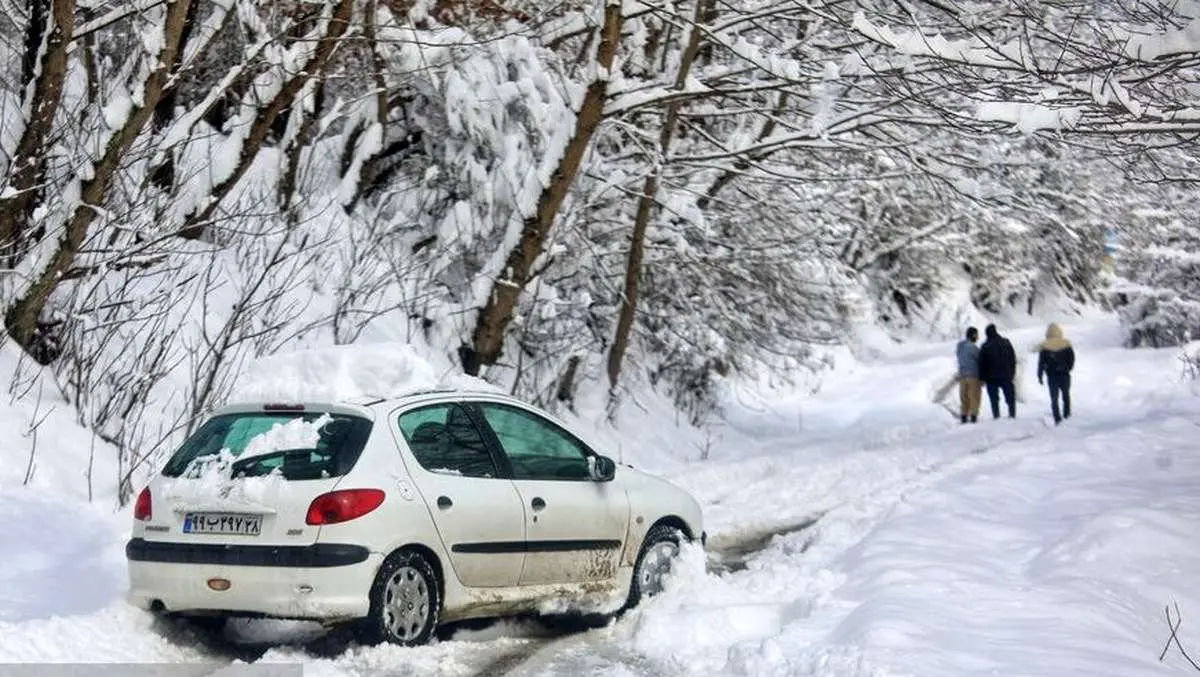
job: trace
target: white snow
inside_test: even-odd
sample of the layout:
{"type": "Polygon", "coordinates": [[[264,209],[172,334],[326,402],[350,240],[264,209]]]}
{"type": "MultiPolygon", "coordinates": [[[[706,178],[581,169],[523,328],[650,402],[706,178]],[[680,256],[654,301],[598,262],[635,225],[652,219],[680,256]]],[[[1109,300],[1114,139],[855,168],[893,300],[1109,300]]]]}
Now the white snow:
{"type": "Polygon", "coordinates": [[[324,414],[311,422],[299,418],[283,423],[273,425],[271,429],[249,440],[238,459],[244,459],[288,449],[314,449],[320,440],[320,429],[332,419],[328,414],[324,414]]]}
{"type": "Polygon", "coordinates": [[[1130,57],[1145,61],[1154,61],[1162,58],[1186,54],[1194,54],[1200,50],[1200,20],[1194,19],[1178,30],[1164,33],[1148,32],[1148,34],[1130,36],[1126,44],[1125,53],[1130,57]]]}
{"type": "Polygon", "coordinates": [[[436,361],[430,356],[421,354],[415,346],[404,343],[387,342],[306,350],[273,355],[251,363],[235,385],[229,402],[337,402],[367,398],[389,398],[417,392],[452,388],[472,390],[494,391],[496,387],[482,380],[459,374],[445,360],[442,368],[435,367],[436,361]]]}
{"type": "MultiPolygon", "coordinates": [[[[1124,350],[1114,320],[1062,321],[1078,352],[1072,419],[1058,427],[1048,424],[1046,394],[1035,382],[1032,350],[1045,325],[1003,330],[1021,353],[1024,398],[1015,421],[985,417],[976,425],[962,425],[928,398],[952,367],[952,342],[880,350],[869,362],[842,361],[817,394],[731,387],[722,431],[704,462],[695,460],[697,436],[670,425],[652,395],[623,415],[621,433],[606,433],[628,463],[654,466],[695,493],[705,506],[710,562],[697,548],[688,549],[666,592],[604,629],[545,640],[519,622],[417,649],[356,649],[325,659],[286,646],[269,650],[264,661],[304,661],[307,673],[340,677],[406,670],[403,674],[479,675],[504,657],[521,655],[510,675],[784,675],[957,677],[963,675],[1153,675],[1194,673],[1175,649],[1158,661],[1169,634],[1163,608],[1178,603],[1184,619],[1178,637],[1188,649],[1200,646],[1200,590],[1193,584],[1200,558],[1194,535],[1200,527],[1200,457],[1195,454],[1200,420],[1200,387],[1181,379],[1177,350],[1124,350]]],[[[0,531],[6,543],[6,565],[0,569],[0,661],[195,662],[214,659],[209,650],[156,630],[148,617],[121,602],[128,514],[117,515],[47,489],[48,476],[36,488],[22,488],[15,473],[0,474],[0,531]]],[[[301,386],[366,392],[438,381],[437,361],[402,345],[382,344],[265,359],[250,380],[256,388],[301,386]]],[[[68,475],[81,454],[77,434],[65,425],[45,431],[43,457],[62,459],[40,470],[68,475]]],[[[4,401],[0,413],[15,434],[32,409],[4,401]]],[[[21,459],[20,447],[6,452],[11,466],[21,459]]]]}
{"type": "Polygon", "coordinates": [[[978,119],[985,121],[1009,122],[1020,132],[1027,135],[1043,130],[1065,130],[1075,127],[1082,116],[1082,111],[1077,108],[1057,108],[1031,103],[986,102],[978,104],[976,114],[978,119]]]}

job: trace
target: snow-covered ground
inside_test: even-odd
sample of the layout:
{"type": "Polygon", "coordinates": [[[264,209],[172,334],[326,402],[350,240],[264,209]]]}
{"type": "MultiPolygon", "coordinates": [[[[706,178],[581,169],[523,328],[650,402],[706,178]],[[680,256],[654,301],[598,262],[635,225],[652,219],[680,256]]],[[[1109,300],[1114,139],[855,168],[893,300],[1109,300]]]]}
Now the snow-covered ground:
{"type": "MultiPolygon", "coordinates": [[[[309,675],[493,674],[938,676],[983,675],[1150,675],[1195,673],[1175,649],[1158,658],[1170,634],[1163,607],[1178,602],[1183,615],[1179,639],[1200,654],[1200,543],[1200,391],[1182,380],[1176,350],[1125,351],[1110,319],[1066,326],[1078,352],[1073,417],[1059,428],[1048,424],[1047,394],[1035,384],[1031,348],[1040,337],[1040,327],[1010,334],[1023,355],[1023,401],[1015,421],[984,419],[964,427],[929,398],[952,368],[950,343],[905,346],[868,363],[842,364],[818,395],[743,392],[731,398],[726,425],[701,461],[698,435],[678,434],[678,449],[663,449],[670,435],[662,407],[631,408],[620,435],[603,435],[628,460],[668,474],[703,500],[710,537],[709,558],[691,551],[667,592],[607,628],[557,637],[528,622],[505,622],[484,630],[460,631],[434,645],[417,649],[353,648],[329,657],[282,645],[265,652],[265,662],[304,661],[309,675]]],[[[124,580],[123,544],[129,516],[85,503],[81,469],[92,441],[60,406],[40,429],[36,476],[24,487],[29,407],[0,402],[0,420],[13,440],[0,473],[0,537],[6,556],[0,571],[0,661],[200,661],[241,656],[161,629],[120,601],[124,580]]],[[[230,634],[245,641],[285,637],[296,628],[262,622],[238,624],[230,634]]]]}

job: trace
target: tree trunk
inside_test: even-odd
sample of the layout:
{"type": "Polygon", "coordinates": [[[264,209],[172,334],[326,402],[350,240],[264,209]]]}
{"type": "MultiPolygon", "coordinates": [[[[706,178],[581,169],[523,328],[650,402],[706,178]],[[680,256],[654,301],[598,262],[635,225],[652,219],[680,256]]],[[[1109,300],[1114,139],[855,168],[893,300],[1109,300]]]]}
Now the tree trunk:
{"type": "MultiPolygon", "coordinates": [[[[178,97],[178,87],[171,87],[166,90],[154,109],[153,126],[156,132],[160,132],[168,127],[173,120],[178,97]]],[[[174,150],[168,150],[162,163],[151,169],[150,181],[163,192],[170,192],[174,186],[176,179],[174,150]]],[[[179,44],[170,67],[170,74],[175,77],[178,73],[196,20],[198,2],[191,2],[179,44]]]]}
{"type": "MultiPolygon", "coordinates": [[[[122,128],[109,138],[103,155],[92,169],[92,176],[82,183],[78,205],[74,208],[58,246],[49,261],[26,291],[5,313],[5,324],[8,332],[20,346],[37,359],[42,352],[37,345],[39,319],[51,295],[72,265],[105,198],[112,179],[126,153],[151,117],[168,81],[171,65],[175,60],[191,0],[168,0],[164,28],[164,40],[156,66],[144,83],[141,105],[133,109],[122,128]]],[[[38,360],[47,363],[53,356],[38,360]]]]}
{"type": "Polygon", "coordinates": [[[388,67],[386,62],[379,50],[377,34],[377,0],[367,0],[364,19],[364,38],[367,42],[372,56],[374,85],[376,89],[376,119],[379,124],[386,127],[389,115],[389,102],[386,81],[384,75],[388,67]]]}
{"type": "MultiPolygon", "coordinates": [[[[652,215],[661,175],[667,161],[667,156],[678,121],[682,100],[675,99],[667,105],[660,131],[659,146],[659,157],[653,169],[646,177],[635,214],[635,220],[627,262],[624,291],[621,300],[617,327],[608,358],[607,370],[611,391],[615,392],[635,319],[640,280],[643,264],[646,232],[652,215]]],[[[684,50],[674,84],[677,90],[683,90],[701,46],[701,21],[709,6],[704,2],[697,2],[689,38],[684,50]]]]}
{"type": "Polygon", "coordinates": [[[341,163],[341,174],[344,179],[351,170],[358,175],[354,177],[355,193],[342,207],[348,212],[352,212],[360,199],[368,191],[371,179],[379,170],[378,166],[390,146],[384,143],[388,133],[387,128],[391,109],[385,75],[388,63],[379,50],[377,25],[378,17],[377,0],[367,0],[364,10],[363,24],[363,38],[371,54],[373,71],[372,75],[375,91],[375,122],[379,125],[380,143],[378,149],[355,164],[357,143],[363,133],[367,131],[367,125],[363,124],[347,140],[341,163]]]}
{"type": "Polygon", "coordinates": [[[339,0],[313,54],[292,78],[286,81],[278,93],[257,115],[241,148],[237,163],[232,173],[213,187],[205,207],[189,216],[180,232],[181,236],[190,239],[198,239],[203,233],[205,224],[219,207],[220,203],[233,189],[249,169],[280,115],[291,106],[307,82],[323,70],[349,25],[355,3],[351,0],[339,0]]]}
{"type": "Polygon", "coordinates": [[[0,199],[0,259],[7,268],[15,267],[28,248],[27,231],[32,214],[41,200],[45,175],[46,142],[52,135],[55,116],[59,107],[68,64],[68,54],[74,28],[75,0],[55,0],[50,8],[53,25],[46,36],[46,2],[39,0],[31,4],[31,23],[27,34],[23,68],[29,78],[35,78],[29,108],[31,115],[18,142],[10,167],[7,197],[0,199]],[[39,73],[25,61],[36,63],[38,53],[42,54],[39,73]],[[34,36],[39,10],[41,27],[34,36]],[[40,48],[45,36],[45,49],[40,48]]]}
{"type": "Polygon", "coordinates": [[[51,0],[28,0],[26,4],[29,14],[29,18],[24,36],[21,66],[22,70],[21,85],[26,88],[34,79],[45,35],[51,7],[51,0]]]}
{"type": "MultiPolygon", "coordinates": [[[[708,26],[714,25],[719,17],[719,9],[718,11],[716,0],[697,0],[700,7],[698,7],[698,17],[702,23],[708,26]]],[[[713,61],[714,45],[710,42],[706,41],[701,46],[698,53],[697,58],[700,62],[707,65],[713,61]]]]}
{"type": "Polygon", "coordinates": [[[313,110],[310,112],[303,110],[303,106],[293,114],[300,115],[300,128],[287,145],[285,150],[286,164],[278,189],[280,208],[285,214],[289,224],[294,227],[299,221],[299,207],[293,202],[298,180],[299,167],[303,153],[315,136],[317,125],[323,110],[325,74],[322,70],[314,84],[313,101],[313,110]]]}
{"type": "MultiPolygon", "coordinates": [[[[501,354],[505,332],[512,318],[519,296],[529,281],[534,263],[541,254],[555,219],[574,181],[592,137],[601,120],[608,89],[608,77],[602,76],[595,79],[586,90],[577,118],[575,130],[549,183],[542,191],[536,213],[524,221],[519,243],[508,255],[504,268],[494,282],[486,303],[479,313],[470,344],[464,344],[459,350],[464,372],[477,376],[482,366],[495,364],[501,354]]],[[[597,63],[604,72],[610,71],[619,45],[622,17],[620,3],[607,2],[600,43],[597,49],[597,63]]]]}
{"type": "Polygon", "coordinates": [[[566,403],[571,411],[574,411],[575,394],[577,382],[577,373],[581,360],[580,356],[576,355],[569,358],[565,369],[556,389],[556,400],[566,403]]]}

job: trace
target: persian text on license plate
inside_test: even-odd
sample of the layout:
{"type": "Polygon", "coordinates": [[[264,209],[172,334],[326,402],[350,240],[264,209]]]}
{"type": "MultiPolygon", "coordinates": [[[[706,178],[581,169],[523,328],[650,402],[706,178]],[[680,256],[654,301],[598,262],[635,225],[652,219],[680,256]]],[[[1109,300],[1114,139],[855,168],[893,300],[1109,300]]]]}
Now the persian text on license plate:
{"type": "Polygon", "coordinates": [[[262,515],[223,513],[187,513],[184,518],[183,533],[245,535],[256,536],[261,533],[262,515]]]}

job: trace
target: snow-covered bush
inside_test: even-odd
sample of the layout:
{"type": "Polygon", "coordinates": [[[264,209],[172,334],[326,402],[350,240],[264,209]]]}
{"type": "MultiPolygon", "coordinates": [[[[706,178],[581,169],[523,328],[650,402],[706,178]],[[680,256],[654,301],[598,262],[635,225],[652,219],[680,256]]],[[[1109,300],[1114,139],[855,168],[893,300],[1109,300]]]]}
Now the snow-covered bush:
{"type": "Polygon", "coordinates": [[[1192,248],[1153,246],[1140,251],[1125,252],[1127,260],[1122,269],[1123,279],[1113,284],[1109,292],[1128,333],[1127,342],[1133,347],[1145,346],[1156,347],[1183,345],[1200,336],[1200,251],[1192,248]]]}
{"type": "Polygon", "coordinates": [[[1132,347],[1153,347],[1180,346],[1200,337],[1200,236],[1194,226],[1196,215],[1190,191],[1183,185],[1153,184],[1147,186],[1131,203],[1124,216],[1125,226],[1119,230],[1119,244],[1115,250],[1116,264],[1111,281],[1104,290],[1107,304],[1119,314],[1127,334],[1126,341],[1132,347]]]}

